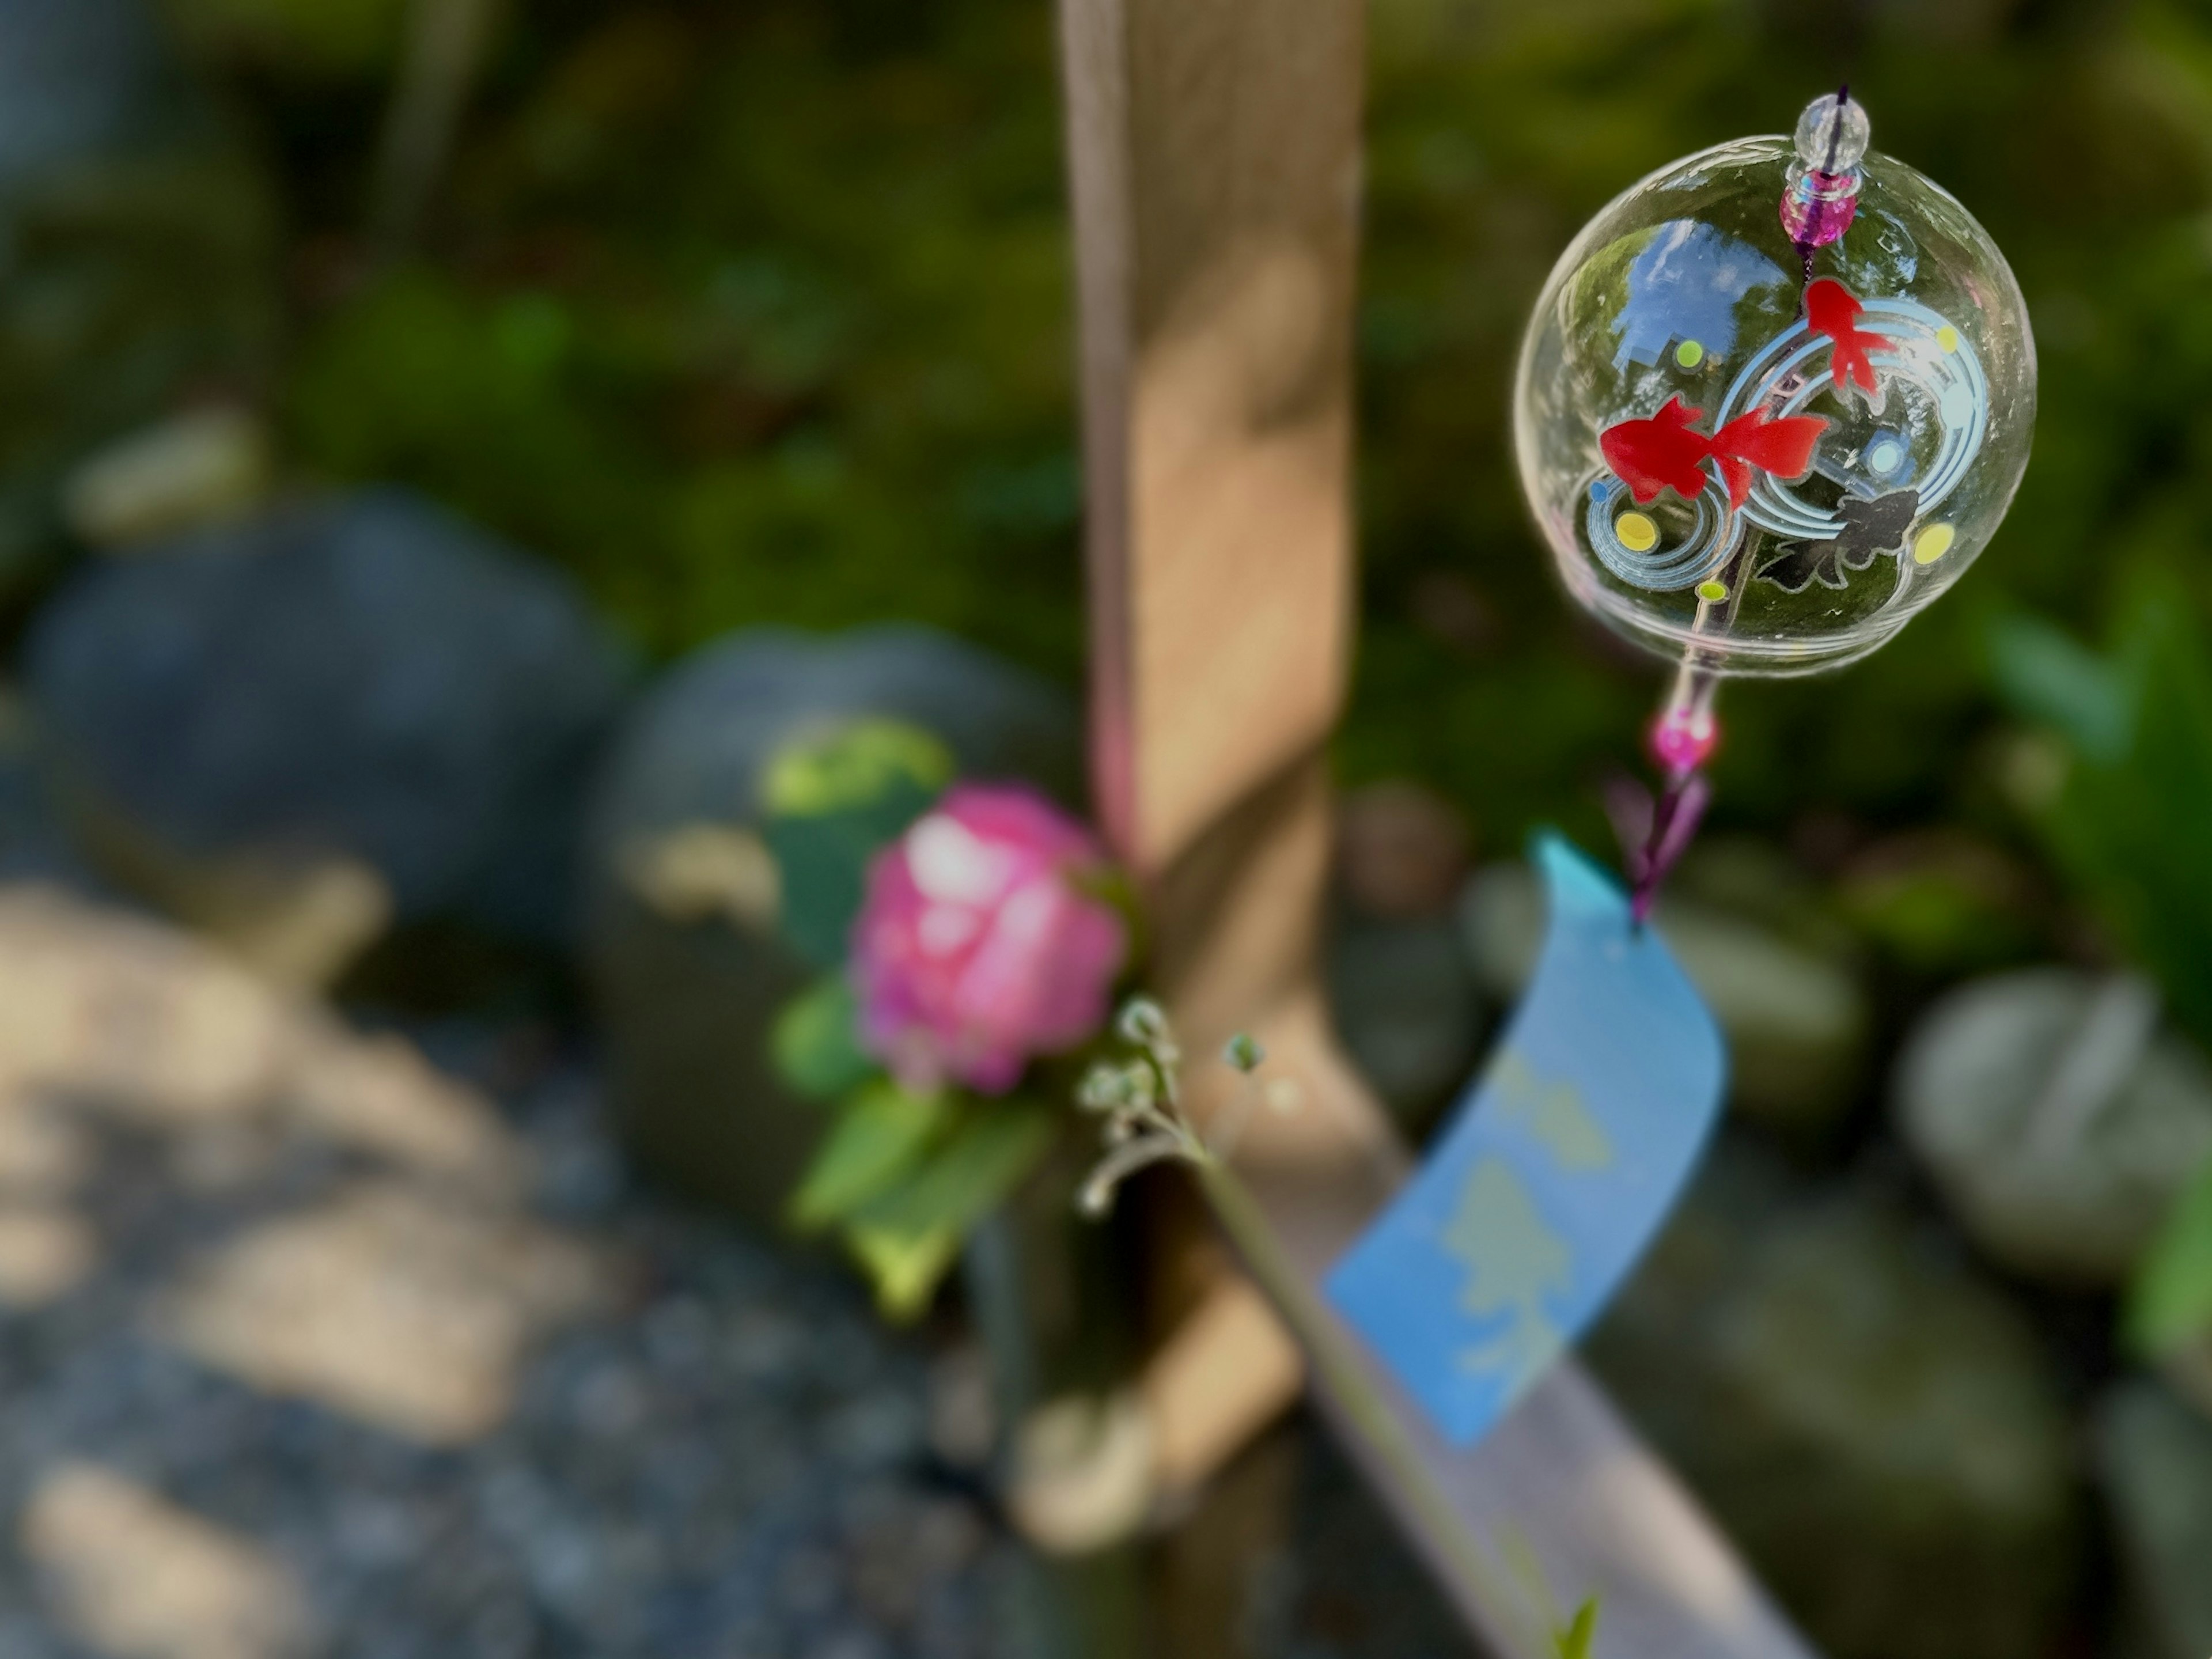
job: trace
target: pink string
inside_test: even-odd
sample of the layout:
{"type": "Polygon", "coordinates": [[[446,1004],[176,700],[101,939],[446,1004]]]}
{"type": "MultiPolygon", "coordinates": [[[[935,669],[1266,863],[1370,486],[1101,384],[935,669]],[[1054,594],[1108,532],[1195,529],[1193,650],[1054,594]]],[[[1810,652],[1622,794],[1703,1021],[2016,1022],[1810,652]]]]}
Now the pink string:
{"type": "Polygon", "coordinates": [[[1711,707],[1709,681],[1701,697],[1695,683],[1686,680],[1653,724],[1648,735],[1649,746],[1662,773],[1663,785],[1656,800],[1626,779],[1608,792],[1607,808],[1621,840],[1631,889],[1631,915],[1638,926],[1648,919],[1660,889],[1692,842],[1710,804],[1711,790],[1702,767],[1718,745],[1719,728],[1711,707]]]}

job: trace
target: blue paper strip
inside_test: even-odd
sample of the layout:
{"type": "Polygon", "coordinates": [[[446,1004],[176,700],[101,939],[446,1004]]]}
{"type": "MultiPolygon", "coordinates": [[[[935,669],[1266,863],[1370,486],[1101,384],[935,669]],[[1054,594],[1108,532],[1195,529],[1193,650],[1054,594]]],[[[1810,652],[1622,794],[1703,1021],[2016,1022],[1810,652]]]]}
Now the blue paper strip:
{"type": "Polygon", "coordinates": [[[1545,836],[1534,848],[1549,898],[1549,926],[1536,973],[1499,1046],[1419,1171],[1328,1276],[1327,1293],[1456,1445],[1471,1443],[1500,1419],[1602,1310],[1677,1201],[1717,1119],[1724,1091],[1725,1051],[1716,1022],[1654,928],[1634,928],[1625,896],[1600,870],[1561,838],[1545,836]]]}

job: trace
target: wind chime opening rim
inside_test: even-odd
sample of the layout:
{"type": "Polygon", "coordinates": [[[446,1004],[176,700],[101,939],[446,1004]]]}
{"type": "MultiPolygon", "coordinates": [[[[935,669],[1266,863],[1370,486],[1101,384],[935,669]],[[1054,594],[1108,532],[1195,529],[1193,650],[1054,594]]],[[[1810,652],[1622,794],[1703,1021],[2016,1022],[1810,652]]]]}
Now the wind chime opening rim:
{"type": "Polygon", "coordinates": [[[1698,631],[1693,623],[1662,624],[1638,611],[1631,600],[1611,591],[1583,568],[1553,551],[1549,562],[1564,586],[1613,633],[1662,661],[1698,667],[1702,654],[1727,658],[1726,668],[1715,671],[1723,678],[1770,680],[1803,678],[1853,665],[1886,646],[1925,605],[1900,608],[1882,617],[1880,630],[1856,633],[1827,647],[1809,639],[1770,640],[1698,631]]]}

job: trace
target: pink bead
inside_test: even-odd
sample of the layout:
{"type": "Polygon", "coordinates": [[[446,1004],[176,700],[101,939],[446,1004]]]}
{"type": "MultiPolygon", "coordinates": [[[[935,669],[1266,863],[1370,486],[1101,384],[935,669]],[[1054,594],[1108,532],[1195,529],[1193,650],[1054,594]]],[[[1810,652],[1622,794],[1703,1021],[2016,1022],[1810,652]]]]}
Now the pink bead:
{"type": "Polygon", "coordinates": [[[1781,222],[1795,244],[1808,249],[1826,246],[1841,238],[1854,219],[1860,182],[1856,173],[1831,174],[1813,170],[1805,173],[1784,196],[1780,208],[1781,222]]]}
{"type": "Polygon", "coordinates": [[[1717,747],[1719,734],[1717,724],[1710,710],[1668,709],[1654,720],[1647,737],[1653,758],[1670,775],[1686,775],[1700,768],[1717,747]]]}

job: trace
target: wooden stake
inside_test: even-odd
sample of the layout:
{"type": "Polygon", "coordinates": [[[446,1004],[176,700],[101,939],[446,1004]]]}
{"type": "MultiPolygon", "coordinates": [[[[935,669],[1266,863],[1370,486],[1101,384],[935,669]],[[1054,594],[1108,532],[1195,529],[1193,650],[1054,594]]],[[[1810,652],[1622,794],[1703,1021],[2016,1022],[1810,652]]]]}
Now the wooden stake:
{"type": "MultiPolygon", "coordinates": [[[[1092,639],[1094,781],[1102,823],[1147,892],[1157,931],[1153,974],[1194,1061],[1197,1115],[1233,1080],[1205,1060],[1233,1030],[1252,1031],[1304,1089],[1304,1109],[1253,1121],[1235,1162],[1269,1242],[1261,1278],[1291,1285],[1303,1318],[1321,1312],[1317,1280],[1402,1179],[1407,1155],[1330,1036],[1316,965],[1331,822],[1324,747],[1342,702],[1352,621],[1350,501],[1352,351],[1364,50],[1359,0],[1060,0],[1078,258],[1092,639]]],[[[1601,1596],[1598,1659],[1806,1659],[1807,1651],[1669,1473],[1632,1437],[1582,1372],[1565,1366],[1472,1454],[1446,1447],[1404,1393],[1341,1327],[1319,1402],[1467,1616],[1501,1653],[1541,1652],[1527,1607],[1506,1606],[1486,1563],[1504,1549],[1533,1556],[1565,1606],[1601,1596]]],[[[1282,1368],[1193,1363],[1251,1326],[1249,1292],[1224,1284],[1199,1301],[1212,1335],[1170,1341],[1145,1389],[1156,1413],[1206,1431],[1179,1440],[1188,1475],[1267,1418],[1282,1389],[1282,1368]]],[[[1249,1336],[1256,1357],[1279,1340],[1249,1336]]]]}

